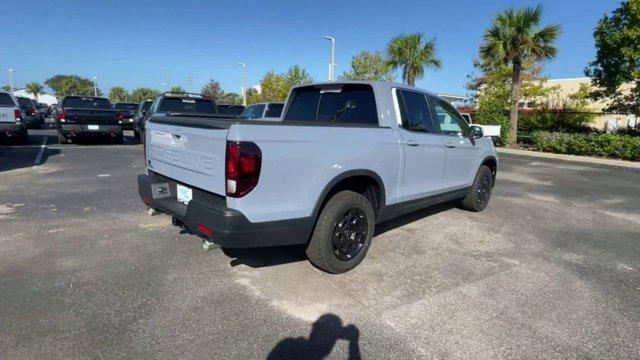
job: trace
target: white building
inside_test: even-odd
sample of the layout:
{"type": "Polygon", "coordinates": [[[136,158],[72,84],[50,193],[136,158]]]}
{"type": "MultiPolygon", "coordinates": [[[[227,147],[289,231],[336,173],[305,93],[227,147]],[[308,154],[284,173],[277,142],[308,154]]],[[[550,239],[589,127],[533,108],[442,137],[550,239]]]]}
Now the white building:
{"type": "MultiPolygon", "coordinates": [[[[44,93],[39,93],[37,99],[38,103],[43,103],[49,105],[57,104],[58,100],[56,96],[44,93]]],[[[35,98],[32,94],[28,93],[27,93],[26,89],[19,89],[13,91],[14,96],[26,97],[28,98],[35,99],[35,98]]]]}

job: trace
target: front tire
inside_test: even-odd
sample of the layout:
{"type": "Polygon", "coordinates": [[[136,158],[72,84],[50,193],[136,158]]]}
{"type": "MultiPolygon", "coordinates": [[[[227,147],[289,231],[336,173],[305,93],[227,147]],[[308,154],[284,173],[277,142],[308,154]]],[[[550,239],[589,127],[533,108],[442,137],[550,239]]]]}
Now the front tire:
{"type": "Polygon", "coordinates": [[[371,243],[375,226],[375,215],[371,203],[361,194],[351,191],[343,191],[334,195],[327,203],[319,215],[312,237],[306,249],[306,253],[311,263],[317,267],[329,273],[344,273],[356,267],[365,257],[371,243]]]}
{"type": "Polygon", "coordinates": [[[493,186],[493,175],[491,170],[487,165],[482,165],[479,169],[477,173],[472,186],[467,196],[463,199],[461,204],[464,209],[471,211],[478,212],[484,210],[488,204],[490,199],[493,186]]]}

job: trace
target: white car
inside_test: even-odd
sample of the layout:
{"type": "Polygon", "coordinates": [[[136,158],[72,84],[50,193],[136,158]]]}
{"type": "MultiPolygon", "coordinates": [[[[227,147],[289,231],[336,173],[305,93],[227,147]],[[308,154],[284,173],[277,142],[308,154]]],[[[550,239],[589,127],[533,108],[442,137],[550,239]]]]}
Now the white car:
{"type": "Polygon", "coordinates": [[[28,134],[25,121],[26,116],[24,112],[22,111],[13,95],[7,92],[0,92],[0,136],[10,139],[15,139],[21,143],[27,143],[28,139],[28,134]]]}
{"type": "Polygon", "coordinates": [[[280,117],[284,107],[284,103],[267,102],[265,103],[257,103],[252,105],[248,107],[240,114],[238,118],[244,120],[267,120],[276,121],[280,120],[280,117]]]}
{"type": "Polygon", "coordinates": [[[482,128],[483,129],[483,133],[485,137],[490,137],[494,144],[495,144],[501,141],[501,125],[487,125],[475,124],[473,123],[471,115],[467,113],[461,113],[461,116],[466,120],[468,124],[472,124],[482,128]]]}

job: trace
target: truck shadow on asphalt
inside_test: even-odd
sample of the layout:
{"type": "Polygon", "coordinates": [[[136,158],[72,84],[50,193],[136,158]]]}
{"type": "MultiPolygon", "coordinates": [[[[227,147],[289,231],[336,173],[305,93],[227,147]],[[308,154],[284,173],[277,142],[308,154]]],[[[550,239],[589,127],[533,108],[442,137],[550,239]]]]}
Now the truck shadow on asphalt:
{"type": "Polygon", "coordinates": [[[273,348],[267,357],[268,360],[283,359],[324,359],[329,356],[338,340],[345,340],[349,342],[348,359],[361,359],[359,340],[360,334],[359,330],[355,325],[351,324],[344,326],[340,317],[334,314],[329,313],[321,316],[312,324],[312,328],[308,338],[301,337],[293,338],[289,337],[282,340],[273,348]]]}
{"type": "MultiPolygon", "coordinates": [[[[234,249],[222,248],[223,253],[233,259],[229,262],[232,267],[243,265],[253,268],[257,268],[281,265],[307,260],[307,256],[305,252],[306,244],[298,245],[262,248],[234,249]]],[[[450,210],[459,206],[459,201],[451,201],[413,212],[378,224],[376,226],[374,236],[378,236],[387,232],[441,212],[450,210]]]]}
{"type": "Polygon", "coordinates": [[[30,135],[29,143],[26,145],[21,145],[11,141],[3,140],[0,144],[0,172],[15,170],[45,164],[50,157],[60,154],[61,150],[57,149],[45,148],[43,151],[41,146],[44,141],[45,135],[30,135]],[[42,151],[42,155],[38,154],[42,151]]]}

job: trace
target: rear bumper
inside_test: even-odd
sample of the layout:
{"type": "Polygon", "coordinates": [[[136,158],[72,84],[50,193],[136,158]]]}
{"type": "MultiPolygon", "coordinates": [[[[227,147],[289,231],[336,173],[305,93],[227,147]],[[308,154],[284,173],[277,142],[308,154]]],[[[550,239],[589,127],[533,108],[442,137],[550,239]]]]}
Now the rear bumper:
{"type": "Polygon", "coordinates": [[[150,207],[173,217],[173,224],[181,227],[196,235],[203,237],[216,244],[228,248],[244,248],[277,246],[299,244],[303,244],[307,242],[314,224],[313,217],[254,223],[250,222],[241,212],[227,207],[225,198],[193,187],[193,199],[186,205],[177,201],[176,196],[176,181],[154,173],[138,176],[138,189],[140,197],[150,207]],[[199,230],[199,225],[203,225],[213,230],[213,235],[207,236],[199,230]],[[161,188],[169,190],[162,193],[161,188]]]}
{"type": "Polygon", "coordinates": [[[98,130],[90,130],[87,124],[63,124],[58,126],[58,131],[66,137],[83,136],[113,136],[113,137],[121,135],[123,130],[120,125],[99,125],[98,130]]]}
{"type": "Polygon", "coordinates": [[[131,122],[127,119],[125,118],[120,126],[121,126],[122,129],[129,130],[133,130],[134,128],[134,123],[132,120],[131,122]]]}
{"type": "Polygon", "coordinates": [[[8,138],[13,138],[27,135],[27,130],[25,126],[21,124],[11,123],[0,123],[0,136],[8,138]]]}

